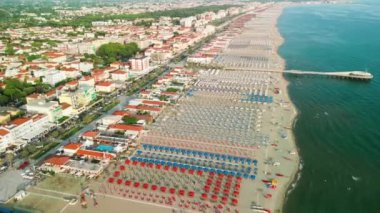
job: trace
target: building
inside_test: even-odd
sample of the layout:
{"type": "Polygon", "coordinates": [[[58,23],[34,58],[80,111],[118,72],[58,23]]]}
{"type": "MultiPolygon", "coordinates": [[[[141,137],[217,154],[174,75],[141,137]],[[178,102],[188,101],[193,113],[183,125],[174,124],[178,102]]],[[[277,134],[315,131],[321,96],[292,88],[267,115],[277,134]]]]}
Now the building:
{"type": "Polygon", "coordinates": [[[32,113],[37,113],[44,114],[48,116],[49,122],[55,123],[63,116],[62,109],[58,102],[54,101],[50,101],[48,102],[44,101],[40,101],[38,102],[31,102],[27,104],[26,103],[26,108],[27,112],[32,113]]]}
{"type": "Polygon", "coordinates": [[[112,80],[117,81],[127,81],[128,79],[128,72],[120,70],[115,70],[117,71],[111,72],[111,76],[112,80]]]}
{"type": "Polygon", "coordinates": [[[149,69],[149,59],[150,61],[149,57],[145,56],[141,57],[138,57],[130,59],[131,67],[132,70],[141,71],[149,69]]]}
{"type": "Polygon", "coordinates": [[[111,124],[113,125],[109,125],[108,129],[112,132],[118,132],[116,131],[124,132],[124,136],[125,135],[129,137],[132,138],[132,139],[137,137],[140,136],[140,135],[144,129],[144,128],[145,127],[136,125],[118,124],[111,124]]]}
{"type": "Polygon", "coordinates": [[[77,90],[73,91],[68,90],[62,91],[60,95],[59,96],[59,101],[61,104],[64,103],[71,105],[73,110],[77,112],[79,112],[92,101],[96,100],[97,95],[94,87],[86,86],[82,85],[84,86],[79,86],[77,90]]]}
{"type": "Polygon", "coordinates": [[[68,143],[70,144],[66,144],[63,148],[64,154],[70,156],[74,155],[81,147],[83,145],[80,143],[68,143]]]}
{"type": "Polygon", "coordinates": [[[47,115],[41,114],[37,114],[27,117],[23,117],[17,118],[11,121],[9,125],[5,125],[0,128],[3,129],[4,138],[10,143],[16,145],[21,146],[34,140],[46,134],[51,131],[54,125],[50,123],[47,115]],[[9,132],[10,133],[6,133],[6,131],[9,132]]]}
{"type": "Polygon", "coordinates": [[[57,83],[62,81],[66,79],[66,77],[65,73],[62,72],[57,70],[54,70],[50,71],[43,76],[43,82],[52,85],[50,86],[55,86],[57,83]]]}
{"type": "Polygon", "coordinates": [[[96,83],[95,88],[96,92],[109,93],[113,92],[116,88],[115,84],[112,82],[107,82],[104,81],[96,83]]]}

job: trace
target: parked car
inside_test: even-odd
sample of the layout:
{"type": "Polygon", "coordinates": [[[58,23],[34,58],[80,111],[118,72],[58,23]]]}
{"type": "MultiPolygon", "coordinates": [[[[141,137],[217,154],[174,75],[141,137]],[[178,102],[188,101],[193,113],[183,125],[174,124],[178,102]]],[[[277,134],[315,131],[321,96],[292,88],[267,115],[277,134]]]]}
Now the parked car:
{"type": "Polygon", "coordinates": [[[28,165],[29,167],[30,162],[29,164],[29,161],[24,161],[18,168],[18,170],[22,170],[26,168],[28,165]]]}

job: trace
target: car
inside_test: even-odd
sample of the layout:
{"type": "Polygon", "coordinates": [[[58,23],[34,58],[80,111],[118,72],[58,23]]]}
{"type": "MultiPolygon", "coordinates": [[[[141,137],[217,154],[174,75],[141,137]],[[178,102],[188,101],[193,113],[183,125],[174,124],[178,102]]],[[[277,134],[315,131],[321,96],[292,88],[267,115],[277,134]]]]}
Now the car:
{"type": "Polygon", "coordinates": [[[30,162],[29,164],[29,161],[24,161],[18,168],[18,170],[22,170],[26,168],[28,165],[29,167],[30,162]]]}

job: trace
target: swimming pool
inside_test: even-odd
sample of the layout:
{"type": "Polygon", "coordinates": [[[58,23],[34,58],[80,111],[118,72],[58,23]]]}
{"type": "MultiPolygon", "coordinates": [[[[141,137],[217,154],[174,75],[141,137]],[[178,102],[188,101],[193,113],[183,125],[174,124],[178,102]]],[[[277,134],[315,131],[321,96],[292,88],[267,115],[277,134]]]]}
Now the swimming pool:
{"type": "Polygon", "coordinates": [[[113,151],[114,149],[114,147],[109,145],[98,145],[95,149],[99,151],[113,151]]]}

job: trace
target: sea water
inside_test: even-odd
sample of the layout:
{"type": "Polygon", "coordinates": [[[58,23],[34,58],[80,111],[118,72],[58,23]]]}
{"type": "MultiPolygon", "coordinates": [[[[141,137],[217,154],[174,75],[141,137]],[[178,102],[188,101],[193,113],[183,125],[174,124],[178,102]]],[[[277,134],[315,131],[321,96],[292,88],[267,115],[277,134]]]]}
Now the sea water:
{"type": "Polygon", "coordinates": [[[374,79],[368,82],[337,79],[322,77],[307,77],[285,76],[290,81],[289,93],[299,112],[294,131],[301,158],[304,165],[301,171],[301,177],[287,197],[284,208],[284,213],[319,213],[380,212],[380,1],[357,1],[350,4],[346,4],[290,7],[286,9],[280,18],[278,24],[280,32],[285,40],[280,49],[280,55],[286,60],[288,69],[319,71],[332,71],[367,70],[374,75],[374,79]]]}

